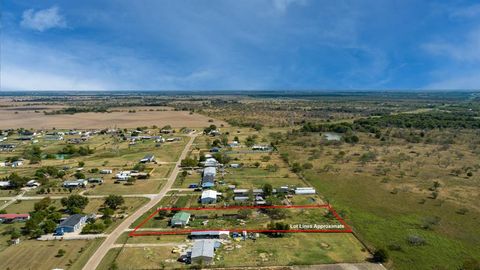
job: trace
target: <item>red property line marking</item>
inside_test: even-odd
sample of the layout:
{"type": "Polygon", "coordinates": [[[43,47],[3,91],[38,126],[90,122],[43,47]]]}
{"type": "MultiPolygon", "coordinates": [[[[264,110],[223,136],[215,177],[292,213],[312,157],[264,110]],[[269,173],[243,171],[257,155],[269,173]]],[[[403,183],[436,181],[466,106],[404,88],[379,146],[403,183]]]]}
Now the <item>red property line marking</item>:
{"type": "Polygon", "coordinates": [[[188,234],[192,232],[230,231],[240,231],[260,233],[276,232],[281,233],[351,233],[352,230],[333,208],[330,204],[323,205],[299,205],[283,206],[285,205],[277,206],[238,206],[216,207],[207,207],[185,208],[159,208],[151,214],[144,220],[140,224],[135,227],[133,231],[128,234],[132,237],[137,236],[160,235],[188,234]],[[333,214],[336,220],[342,224],[346,228],[342,230],[336,229],[328,229],[304,230],[300,229],[282,230],[254,229],[199,229],[177,230],[156,231],[136,232],[140,228],[160,211],[188,211],[211,210],[218,211],[218,210],[241,209],[272,209],[274,208],[292,208],[296,209],[309,208],[309,209],[316,208],[325,208],[333,214]]]}

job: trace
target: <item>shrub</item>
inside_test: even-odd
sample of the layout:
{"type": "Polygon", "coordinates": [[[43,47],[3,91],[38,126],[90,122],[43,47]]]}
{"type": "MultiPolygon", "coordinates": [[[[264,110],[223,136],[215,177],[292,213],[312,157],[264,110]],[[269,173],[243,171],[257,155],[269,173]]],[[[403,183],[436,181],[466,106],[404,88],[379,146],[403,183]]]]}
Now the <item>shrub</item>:
{"type": "Polygon", "coordinates": [[[63,257],[65,255],[66,251],[62,249],[59,249],[57,253],[56,257],[63,257]]]}
{"type": "Polygon", "coordinates": [[[382,263],[387,261],[388,260],[388,256],[387,252],[383,249],[377,249],[373,254],[372,262],[382,263]]]}
{"type": "Polygon", "coordinates": [[[423,238],[417,235],[411,235],[407,237],[407,241],[410,245],[415,246],[421,246],[426,244],[426,240],[423,238]]]}

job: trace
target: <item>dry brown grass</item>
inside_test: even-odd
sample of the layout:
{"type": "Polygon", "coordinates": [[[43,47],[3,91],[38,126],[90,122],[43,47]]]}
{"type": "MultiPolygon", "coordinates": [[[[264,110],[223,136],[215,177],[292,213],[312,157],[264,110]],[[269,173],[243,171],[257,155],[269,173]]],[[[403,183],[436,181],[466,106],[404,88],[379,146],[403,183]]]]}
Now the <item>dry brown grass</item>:
{"type": "Polygon", "coordinates": [[[124,108],[113,108],[114,112],[106,113],[79,113],[71,115],[67,114],[55,115],[43,115],[44,110],[35,112],[35,110],[25,110],[26,107],[22,106],[15,110],[11,107],[5,108],[0,108],[0,128],[4,129],[9,128],[31,128],[35,129],[50,128],[66,129],[77,128],[101,128],[116,127],[127,128],[156,125],[160,127],[167,125],[178,128],[183,127],[196,127],[198,128],[207,126],[211,124],[222,125],[227,125],[225,122],[217,120],[213,122],[209,122],[209,117],[194,113],[193,115],[186,111],[173,111],[169,110],[165,111],[161,110],[157,111],[158,107],[124,108]],[[137,111],[134,113],[128,113],[129,109],[137,111]]]}

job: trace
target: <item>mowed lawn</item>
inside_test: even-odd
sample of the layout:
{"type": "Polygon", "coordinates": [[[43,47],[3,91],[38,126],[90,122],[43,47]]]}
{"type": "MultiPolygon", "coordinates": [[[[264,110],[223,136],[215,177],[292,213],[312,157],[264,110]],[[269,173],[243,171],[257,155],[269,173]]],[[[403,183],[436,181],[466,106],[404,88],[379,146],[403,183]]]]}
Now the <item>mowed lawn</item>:
{"type": "Polygon", "coordinates": [[[83,264],[102,241],[100,238],[96,240],[81,240],[59,241],[24,241],[17,245],[11,246],[4,250],[0,254],[0,269],[51,269],[55,268],[66,269],[80,269],[83,264]],[[56,255],[60,249],[65,250],[65,255],[58,257],[56,255]]]}

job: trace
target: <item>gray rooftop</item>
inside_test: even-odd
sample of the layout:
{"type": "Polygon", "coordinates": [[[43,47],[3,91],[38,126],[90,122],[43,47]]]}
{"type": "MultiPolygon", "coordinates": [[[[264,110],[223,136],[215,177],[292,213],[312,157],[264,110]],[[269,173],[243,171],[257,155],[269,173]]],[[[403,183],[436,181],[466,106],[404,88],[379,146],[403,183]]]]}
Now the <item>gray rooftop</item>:
{"type": "Polygon", "coordinates": [[[213,258],[214,256],[214,245],[215,241],[213,240],[198,240],[196,241],[195,241],[193,246],[192,249],[191,257],[193,258],[200,257],[208,257],[213,258]]]}
{"type": "Polygon", "coordinates": [[[72,227],[79,223],[80,221],[84,216],[80,214],[76,214],[69,216],[66,220],[62,221],[59,225],[59,227],[72,227]]]}

